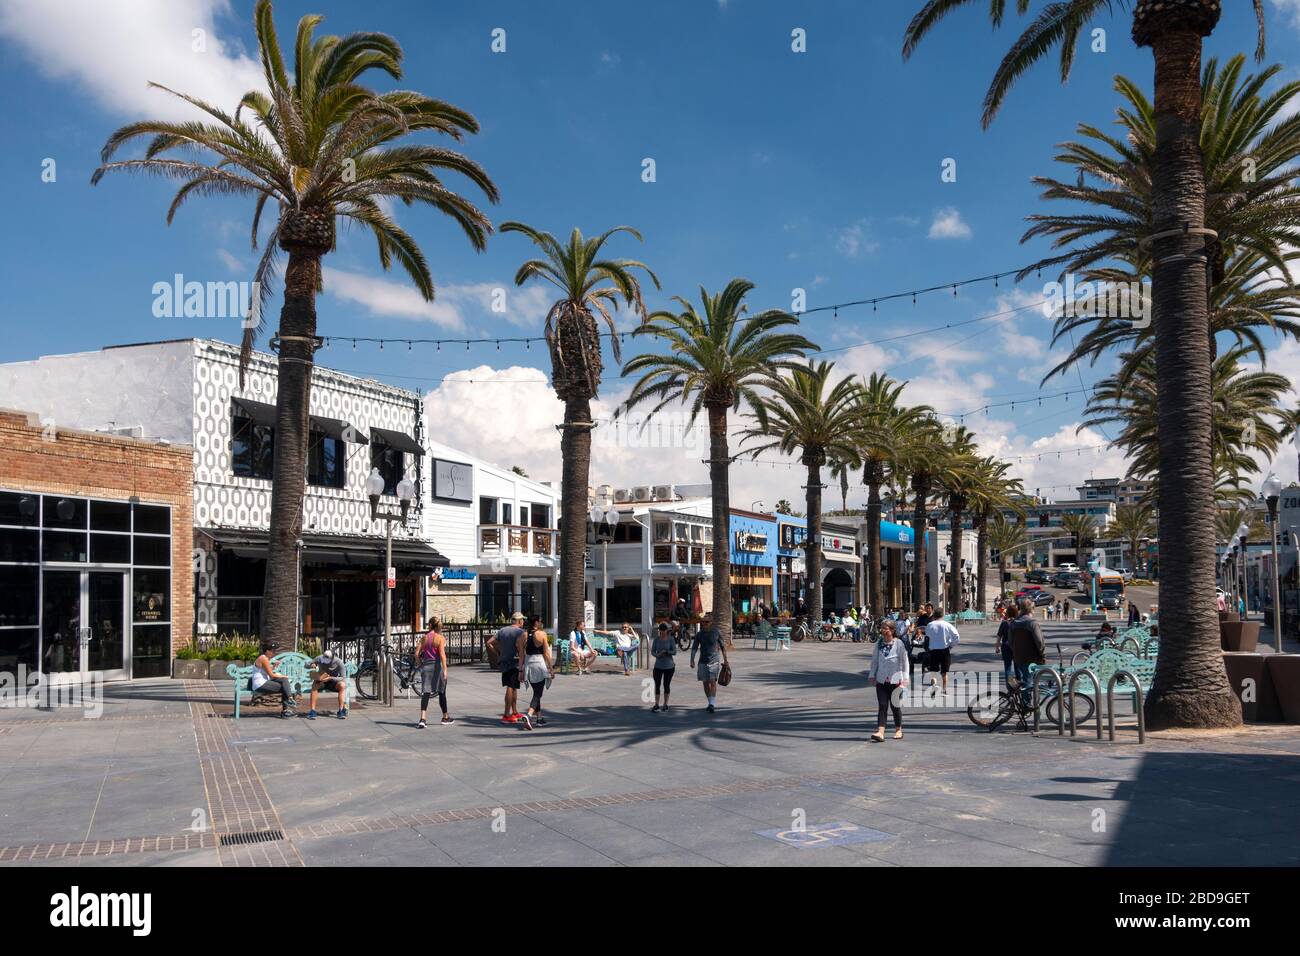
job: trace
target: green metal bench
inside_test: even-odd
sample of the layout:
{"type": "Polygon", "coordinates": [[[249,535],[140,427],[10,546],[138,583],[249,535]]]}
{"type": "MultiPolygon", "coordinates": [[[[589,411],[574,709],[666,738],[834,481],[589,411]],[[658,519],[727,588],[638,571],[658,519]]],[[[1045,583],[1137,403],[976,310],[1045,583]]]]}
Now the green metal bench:
{"type": "MultiPolygon", "coordinates": [[[[272,670],[287,675],[294,697],[310,693],[316,669],[312,664],[313,658],[298,652],[284,652],[271,658],[272,670]]],[[[234,680],[234,718],[239,719],[241,711],[241,702],[246,694],[250,704],[270,695],[261,691],[255,692],[251,690],[251,679],[255,666],[232,663],[227,667],[227,672],[234,680]]],[[[344,667],[347,677],[345,688],[345,700],[348,707],[352,705],[357,664],[348,661],[344,667]]]]}
{"type": "MultiPolygon", "coordinates": [[[[1156,663],[1155,658],[1142,658],[1111,647],[1095,650],[1085,659],[1059,671],[1062,683],[1062,692],[1069,687],[1071,677],[1076,673],[1086,670],[1092,671],[1096,676],[1104,693],[1111,679],[1117,672],[1127,671],[1136,676],[1144,688],[1149,689],[1154,679],[1156,663]]],[[[1122,679],[1115,685],[1118,692],[1130,694],[1135,707],[1137,702],[1137,690],[1128,679],[1122,679]]],[[[1040,665],[1031,665],[1029,670],[1031,683],[1040,665]]]]}
{"type": "Polygon", "coordinates": [[[775,642],[779,650],[783,644],[788,648],[791,640],[791,628],[787,627],[773,626],[770,621],[762,620],[755,628],[752,635],[753,639],[751,647],[756,647],[758,642],[762,640],[766,651],[769,643],[775,642]]]}
{"type": "Polygon", "coordinates": [[[984,622],[986,619],[986,613],[971,609],[958,612],[956,619],[960,622],[984,622]]]}

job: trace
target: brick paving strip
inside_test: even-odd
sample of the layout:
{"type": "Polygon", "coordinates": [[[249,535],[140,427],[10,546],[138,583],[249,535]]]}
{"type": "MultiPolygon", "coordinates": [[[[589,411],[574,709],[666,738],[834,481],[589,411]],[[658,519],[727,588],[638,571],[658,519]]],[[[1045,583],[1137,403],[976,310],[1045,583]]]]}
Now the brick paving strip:
{"type": "Polygon", "coordinates": [[[212,701],[218,698],[217,687],[210,681],[190,681],[185,682],[205,792],[209,807],[209,824],[222,866],[303,866],[304,862],[291,840],[285,838],[283,825],[250,755],[231,743],[233,721],[216,719],[212,701]]]}

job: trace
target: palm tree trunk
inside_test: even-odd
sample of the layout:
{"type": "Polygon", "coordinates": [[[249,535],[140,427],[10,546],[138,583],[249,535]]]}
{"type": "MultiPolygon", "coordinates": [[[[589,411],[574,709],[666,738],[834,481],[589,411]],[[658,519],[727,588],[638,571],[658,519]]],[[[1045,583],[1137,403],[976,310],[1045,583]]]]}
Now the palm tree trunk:
{"type": "Polygon", "coordinates": [[[987,555],[988,551],[987,534],[987,515],[981,514],[977,526],[977,561],[976,586],[974,600],[974,609],[982,614],[985,610],[985,585],[987,569],[987,555]]]}
{"type": "Polygon", "coordinates": [[[959,507],[951,510],[952,520],[951,542],[952,552],[950,560],[948,608],[946,614],[954,615],[962,610],[961,567],[961,548],[963,540],[964,530],[962,526],[964,511],[959,507]]]}
{"type": "Polygon", "coordinates": [[[708,409],[710,440],[710,461],[709,465],[712,497],[712,519],[714,531],[712,566],[713,572],[713,615],[715,624],[728,646],[732,643],[732,604],[729,551],[730,544],[729,469],[729,450],[727,434],[727,406],[709,405],[708,409]]]}
{"type": "Polygon", "coordinates": [[[261,638],[273,641],[281,651],[296,649],[298,629],[298,538],[301,530],[302,500],[304,495],[309,424],[309,403],[316,323],[315,299],[320,263],[319,256],[291,250],[286,264],[284,301],[280,315],[272,492],[261,626],[261,638]]]}
{"type": "Polygon", "coordinates": [[[805,542],[808,590],[808,624],[813,635],[822,617],[822,549],[821,534],[822,524],[821,511],[822,489],[820,478],[820,469],[824,456],[805,456],[804,460],[808,470],[806,494],[807,524],[807,536],[805,542]]]}
{"type": "Polygon", "coordinates": [[[914,560],[912,598],[913,605],[918,609],[927,601],[926,586],[926,544],[925,535],[927,519],[926,507],[929,495],[927,482],[913,480],[913,488],[915,498],[913,516],[914,541],[913,546],[914,560]]]}
{"type": "Polygon", "coordinates": [[[867,529],[868,565],[867,577],[869,606],[872,616],[878,618],[884,613],[883,597],[881,583],[881,539],[880,532],[881,516],[880,475],[881,467],[879,462],[869,461],[864,471],[864,481],[868,487],[867,529]]]}
{"type": "MultiPolygon", "coordinates": [[[[1203,236],[1177,233],[1154,242],[1153,289],[1159,434],[1159,530],[1162,560],[1159,593],[1161,646],[1153,685],[1144,705],[1150,728],[1238,726],[1242,710],[1228,683],[1221,654],[1214,594],[1215,555],[1206,543],[1214,540],[1214,486],[1211,449],[1211,387],[1206,259],[1196,257],[1205,243],[1203,236]]],[[[1201,122],[1201,36],[1185,26],[1178,25],[1154,38],[1156,146],[1152,186],[1155,232],[1203,227],[1206,186],[1199,137],[1201,122]]]]}
{"type": "Polygon", "coordinates": [[[591,443],[591,428],[590,399],[586,397],[571,397],[565,400],[565,412],[561,443],[562,457],[562,511],[560,525],[559,629],[561,633],[576,621],[584,618],[585,587],[586,527],[588,519],[587,491],[589,482],[591,443]]]}

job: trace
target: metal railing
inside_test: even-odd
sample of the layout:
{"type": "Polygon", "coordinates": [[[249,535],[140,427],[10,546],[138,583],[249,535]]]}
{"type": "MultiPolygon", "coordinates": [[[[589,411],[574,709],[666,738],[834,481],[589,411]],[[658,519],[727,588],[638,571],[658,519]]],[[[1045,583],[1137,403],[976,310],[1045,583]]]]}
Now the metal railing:
{"type": "Polygon", "coordinates": [[[478,530],[479,536],[479,554],[483,557],[502,557],[510,555],[527,555],[552,558],[558,554],[558,531],[527,526],[505,525],[480,525],[478,530]]]}
{"type": "Polygon", "coordinates": [[[1068,700],[1070,712],[1070,737],[1077,737],[1075,705],[1075,686],[1080,677],[1086,677],[1091,680],[1095,691],[1094,699],[1097,705],[1095,709],[1096,723],[1096,736],[1099,741],[1103,739],[1103,735],[1100,710],[1101,688],[1099,677],[1090,669],[1085,668],[1074,672],[1069,679],[1068,692],[1068,700]]]}

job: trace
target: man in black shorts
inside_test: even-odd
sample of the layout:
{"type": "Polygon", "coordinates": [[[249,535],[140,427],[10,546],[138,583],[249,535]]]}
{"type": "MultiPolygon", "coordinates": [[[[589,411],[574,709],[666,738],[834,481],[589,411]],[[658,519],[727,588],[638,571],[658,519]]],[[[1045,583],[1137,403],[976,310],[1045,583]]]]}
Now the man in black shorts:
{"type": "Polygon", "coordinates": [[[497,654],[502,685],[505,689],[502,723],[513,724],[521,718],[517,710],[517,692],[520,686],[520,663],[518,659],[518,651],[519,641],[526,635],[522,626],[524,615],[517,611],[512,616],[512,624],[502,628],[487,642],[489,649],[497,654]]]}
{"type": "Polygon", "coordinates": [[[310,705],[307,719],[315,719],[318,691],[337,692],[339,707],[337,713],[338,718],[345,719],[347,715],[346,702],[346,672],[343,662],[331,651],[327,650],[311,662],[318,669],[313,679],[310,695],[310,705]]]}

